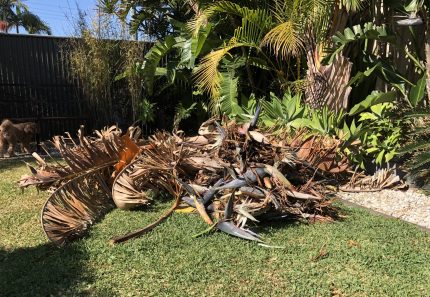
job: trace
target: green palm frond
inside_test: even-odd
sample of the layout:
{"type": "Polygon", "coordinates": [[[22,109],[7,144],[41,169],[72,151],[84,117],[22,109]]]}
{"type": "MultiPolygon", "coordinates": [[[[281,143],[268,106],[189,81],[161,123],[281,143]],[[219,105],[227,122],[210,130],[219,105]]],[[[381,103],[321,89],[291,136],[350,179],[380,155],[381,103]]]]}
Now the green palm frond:
{"type": "Polygon", "coordinates": [[[430,149],[430,142],[427,140],[421,140],[407,145],[400,150],[399,151],[400,154],[405,153],[411,153],[409,152],[425,149],[430,149]]]}
{"type": "Polygon", "coordinates": [[[218,13],[228,14],[237,16],[243,19],[253,23],[258,26],[261,31],[268,30],[272,21],[271,16],[269,11],[265,9],[254,9],[229,1],[219,1],[211,5],[207,8],[200,14],[191,20],[187,25],[188,29],[194,34],[192,35],[197,35],[201,27],[205,26],[212,17],[218,13]]]}
{"type": "Polygon", "coordinates": [[[422,111],[415,111],[411,113],[405,115],[406,118],[415,118],[430,117],[430,111],[424,110],[420,110],[422,111]]]}
{"type": "Polygon", "coordinates": [[[353,12],[362,10],[368,5],[370,1],[368,0],[341,0],[340,3],[340,5],[346,9],[348,11],[353,11],[353,12]]]}
{"type": "Polygon", "coordinates": [[[290,55],[296,56],[300,53],[303,48],[303,40],[299,31],[297,28],[295,23],[291,21],[287,21],[280,24],[268,32],[264,37],[262,41],[262,46],[268,46],[272,51],[274,53],[279,56],[283,59],[290,55]]]}
{"type": "Polygon", "coordinates": [[[242,26],[239,27],[235,29],[234,33],[234,37],[237,41],[245,43],[253,44],[257,47],[261,41],[264,35],[265,31],[261,28],[259,24],[249,20],[243,17],[242,22],[242,26]]]}
{"type": "Polygon", "coordinates": [[[194,73],[194,77],[197,85],[199,89],[210,94],[211,98],[215,100],[219,97],[221,74],[218,68],[221,61],[228,52],[234,48],[239,47],[244,45],[239,43],[232,39],[229,44],[219,49],[214,51],[203,57],[199,65],[196,69],[194,73]]]}
{"type": "Polygon", "coordinates": [[[429,170],[430,160],[430,152],[422,152],[415,157],[414,162],[411,168],[411,171],[414,172],[422,170],[429,170]]]}
{"type": "Polygon", "coordinates": [[[412,137],[413,142],[403,147],[400,152],[404,154],[412,153],[412,160],[407,164],[409,168],[411,175],[417,178],[418,183],[423,185],[430,184],[430,143],[429,139],[430,129],[428,126],[428,121],[430,118],[430,110],[417,110],[411,113],[410,113],[405,116],[406,119],[411,119],[416,120],[417,126],[412,132],[413,139],[412,137]]]}
{"type": "Polygon", "coordinates": [[[52,33],[50,27],[44,22],[36,15],[28,11],[26,11],[20,14],[21,25],[27,30],[29,34],[36,34],[45,33],[49,35],[53,34],[52,33]]]}
{"type": "Polygon", "coordinates": [[[324,36],[328,28],[331,14],[330,10],[333,4],[333,0],[298,0],[286,1],[276,0],[271,10],[271,12],[274,16],[277,25],[269,31],[263,39],[261,46],[267,46],[277,56],[285,60],[289,55],[298,56],[304,48],[304,39],[303,37],[309,28],[312,28],[318,36],[324,36]]]}

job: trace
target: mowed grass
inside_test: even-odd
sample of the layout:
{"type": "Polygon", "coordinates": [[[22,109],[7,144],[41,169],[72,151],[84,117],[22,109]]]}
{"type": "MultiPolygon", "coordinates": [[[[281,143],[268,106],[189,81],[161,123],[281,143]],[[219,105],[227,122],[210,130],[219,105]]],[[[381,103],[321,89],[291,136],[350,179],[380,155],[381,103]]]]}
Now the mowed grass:
{"type": "Polygon", "coordinates": [[[430,296],[430,235],[407,223],[375,215],[363,210],[340,205],[340,211],[348,218],[334,223],[308,225],[285,223],[267,224],[259,229],[269,244],[285,246],[285,249],[268,249],[218,232],[194,239],[192,235],[204,230],[206,226],[198,216],[191,214],[175,214],[152,232],[140,238],[115,246],[108,245],[109,238],[141,227],[153,221],[169,206],[169,202],[160,203],[145,211],[128,211],[114,210],[92,228],[88,236],[60,250],[48,243],[39,223],[40,210],[48,194],[27,188],[23,195],[15,183],[27,170],[21,162],[0,162],[0,296],[430,296]]]}

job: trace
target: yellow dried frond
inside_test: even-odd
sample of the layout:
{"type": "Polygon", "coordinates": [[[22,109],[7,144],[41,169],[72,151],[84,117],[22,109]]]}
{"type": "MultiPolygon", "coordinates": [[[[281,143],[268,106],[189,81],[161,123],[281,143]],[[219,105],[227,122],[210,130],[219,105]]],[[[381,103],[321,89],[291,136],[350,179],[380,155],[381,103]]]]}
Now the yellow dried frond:
{"type": "Polygon", "coordinates": [[[198,87],[205,92],[209,93],[212,99],[216,101],[219,95],[221,75],[218,69],[219,64],[223,57],[233,48],[243,45],[232,40],[229,44],[222,48],[212,52],[207,55],[203,57],[194,75],[196,82],[198,87]]]}
{"type": "Polygon", "coordinates": [[[201,11],[187,23],[186,28],[191,32],[194,37],[197,36],[197,35],[201,28],[207,25],[208,21],[213,15],[216,11],[215,6],[211,6],[203,11],[201,11]]]}
{"type": "Polygon", "coordinates": [[[267,33],[264,37],[262,41],[262,46],[268,46],[273,52],[276,55],[282,59],[286,59],[289,55],[297,56],[303,48],[303,41],[295,27],[294,22],[290,20],[282,23],[275,27],[267,33]]]}

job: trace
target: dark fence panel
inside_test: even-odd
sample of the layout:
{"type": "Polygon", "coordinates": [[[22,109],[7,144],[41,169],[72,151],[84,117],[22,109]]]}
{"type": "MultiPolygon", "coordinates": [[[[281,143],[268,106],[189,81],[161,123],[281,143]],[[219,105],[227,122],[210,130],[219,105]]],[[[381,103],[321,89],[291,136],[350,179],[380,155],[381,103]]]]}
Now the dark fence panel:
{"type": "Polygon", "coordinates": [[[66,131],[75,132],[81,123],[91,130],[91,112],[84,103],[83,95],[79,88],[78,82],[70,79],[70,66],[67,56],[62,53],[67,38],[29,35],[7,34],[0,34],[0,119],[7,118],[17,121],[35,121],[40,124],[41,132],[40,139],[48,139],[55,135],[62,134],[66,131]]]}

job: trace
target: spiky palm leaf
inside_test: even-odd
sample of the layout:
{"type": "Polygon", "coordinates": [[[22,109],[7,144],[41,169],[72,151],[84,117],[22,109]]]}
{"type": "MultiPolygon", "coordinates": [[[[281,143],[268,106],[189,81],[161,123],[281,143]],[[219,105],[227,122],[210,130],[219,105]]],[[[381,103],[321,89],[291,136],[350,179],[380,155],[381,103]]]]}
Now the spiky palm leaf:
{"type": "Polygon", "coordinates": [[[271,10],[276,22],[276,26],[271,29],[264,37],[262,41],[262,46],[268,46],[274,54],[284,60],[292,55],[295,56],[299,55],[305,48],[304,43],[306,40],[302,37],[306,29],[312,27],[321,31],[320,35],[324,35],[327,25],[327,21],[330,17],[329,10],[333,3],[331,0],[302,0],[284,1],[276,0],[271,10]]]}
{"type": "Polygon", "coordinates": [[[29,34],[36,34],[45,33],[51,36],[51,30],[49,26],[44,22],[38,16],[29,11],[29,7],[20,0],[2,0],[0,3],[0,19],[7,22],[8,27],[16,26],[18,34],[20,25],[25,28],[29,34]]]}
{"type": "Polygon", "coordinates": [[[194,72],[194,76],[198,87],[202,90],[210,94],[212,98],[218,98],[219,96],[221,80],[221,74],[218,68],[221,61],[224,57],[231,49],[239,47],[243,45],[235,40],[231,40],[229,44],[222,48],[214,51],[205,56],[201,61],[199,65],[194,72]]]}
{"type": "Polygon", "coordinates": [[[240,4],[229,1],[218,1],[210,5],[199,14],[195,16],[192,20],[188,22],[187,26],[190,31],[193,32],[193,35],[197,35],[201,28],[205,26],[214,15],[219,14],[228,14],[238,16],[245,20],[253,23],[257,26],[263,31],[267,30],[270,25],[272,21],[271,16],[269,12],[266,8],[257,8],[255,9],[240,5],[240,4]]]}
{"type": "Polygon", "coordinates": [[[297,56],[303,48],[303,39],[294,22],[290,20],[282,23],[278,25],[267,33],[262,41],[262,45],[269,46],[273,53],[283,58],[285,58],[290,55],[297,56]]]}
{"type": "Polygon", "coordinates": [[[52,33],[51,28],[38,16],[28,11],[26,11],[19,15],[20,23],[27,31],[30,34],[38,34],[45,33],[49,35],[53,34],[52,33]]]}
{"type": "Polygon", "coordinates": [[[259,50],[259,46],[264,35],[270,28],[272,24],[272,17],[267,9],[253,9],[228,1],[219,1],[210,6],[187,25],[196,35],[202,26],[214,15],[218,13],[228,14],[241,17],[242,25],[235,28],[233,36],[224,46],[210,53],[203,58],[195,71],[195,79],[198,87],[204,91],[209,93],[214,101],[218,101],[220,93],[221,74],[218,68],[222,59],[233,49],[241,47],[253,48],[259,50]]]}
{"type": "MultiPolygon", "coordinates": [[[[241,17],[241,24],[234,29],[233,37],[221,48],[212,52],[203,58],[195,73],[196,82],[200,89],[209,93],[214,101],[219,100],[219,95],[221,76],[219,68],[220,63],[229,52],[236,48],[248,48],[242,53],[247,53],[246,58],[247,60],[255,56],[263,59],[266,65],[270,65],[269,69],[276,69],[275,64],[264,50],[267,46],[274,54],[285,60],[288,56],[297,55],[304,49],[304,40],[302,36],[307,27],[322,24],[321,18],[325,20],[330,17],[326,12],[330,6],[331,0],[317,0],[311,1],[295,0],[287,3],[283,1],[276,1],[273,11],[264,5],[259,8],[251,8],[227,1],[215,2],[188,24],[196,35],[201,27],[211,18],[218,14],[224,14],[241,17]]],[[[248,66],[253,64],[247,62],[248,66]]]]}
{"type": "Polygon", "coordinates": [[[353,11],[353,12],[362,10],[363,9],[371,2],[368,0],[340,0],[340,4],[348,11],[353,11]]]}

